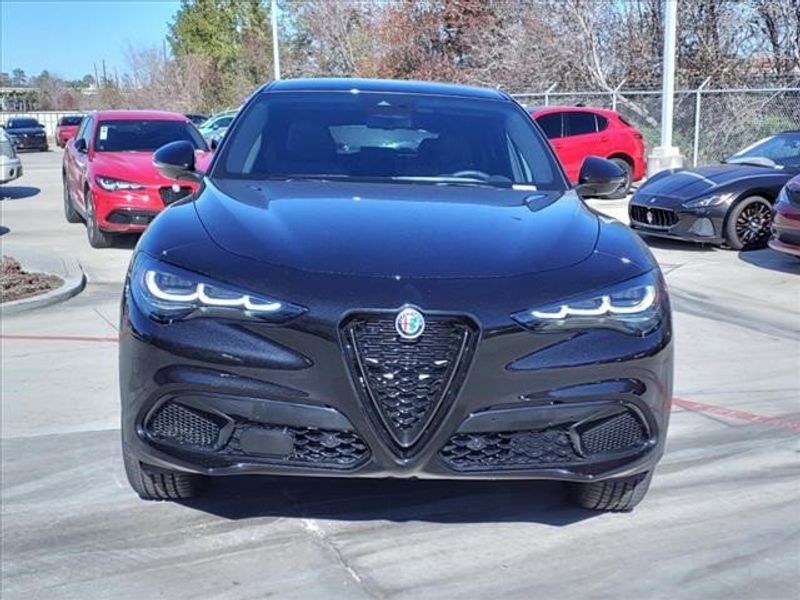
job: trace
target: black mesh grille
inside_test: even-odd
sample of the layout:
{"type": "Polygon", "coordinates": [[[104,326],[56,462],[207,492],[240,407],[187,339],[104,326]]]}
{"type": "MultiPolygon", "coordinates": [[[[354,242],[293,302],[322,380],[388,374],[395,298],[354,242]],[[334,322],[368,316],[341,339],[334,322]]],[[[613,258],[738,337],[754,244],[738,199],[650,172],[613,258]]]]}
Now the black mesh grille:
{"type": "Polygon", "coordinates": [[[424,333],[414,342],[401,341],[396,331],[393,317],[370,317],[355,320],[348,327],[349,337],[357,359],[358,378],[365,388],[392,439],[405,449],[415,443],[435,414],[443,399],[463,357],[469,331],[467,325],[453,319],[431,319],[426,322],[424,333]]]}
{"type": "Polygon", "coordinates": [[[558,429],[552,429],[543,431],[525,431],[466,434],[457,434],[450,439],[440,452],[440,457],[455,470],[471,470],[509,468],[529,466],[534,467],[538,466],[572,462],[579,460],[566,430],[558,429]]]}
{"type": "Polygon", "coordinates": [[[268,459],[268,462],[287,464],[300,464],[307,466],[350,468],[360,463],[368,457],[369,449],[362,439],[354,432],[279,426],[247,424],[236,426],[229,442],[223,450],[227,454],[241,455],[245,454],[241,447],[240,438],[243,431],[248,428],[254,428],[284,432],[289,434],[294,440],[293,449],[288,456],[268,459]]]}
{"type": "Polygon", "coordinates": [[[146,428],[150,436],[157,440],[203,448],[209,448],[215,446],[219,439],[220,432],[225,423],[223,418],[173,402],[167,402],[157,409],[148,422],[146,428]]]}
{"type": "Polygon", "coordinates": [[[641,420],[629,409],[614,416],[588,423],[575,432],[580,438],[580,448],[576,447],[570,432],[574,428],[567,426],[536,431],[521,431],[466,433],[457,434],[450,438],[439,453],[441,459],[451,468],[461,471],[470,471],[530,468],[559,466],[568,463],[580,464],[603,452],[638,452],[644,447],[647,440],[647,432],[641,420]]]}
{"type": "Polygon", "coordinates": [[[163,187],[159,188],[159,195],[166,206],[177,201],[191,194],[192,192],[192,188],[187,186],[181,186],[177,192],[171,187],[163,187]]]}
{"type": "Polygon", "coordinates": [[[632,220],[639,224],[651,227],[662,228],[668,228],[674,225],[678,222],[678,217],[672,210],[657,208],[652,208],[644,206],[630,205],[630,215],[632,220]]]}
{"type": "Polygon", "coordinates": [[[640,420],[630,412],[625,412],[609,418],[580,432],[581,443],[585,453],[590,455],[603,452],[619,450],[637,446],[642,443],[646,435],[645,431],[640,420]]]}

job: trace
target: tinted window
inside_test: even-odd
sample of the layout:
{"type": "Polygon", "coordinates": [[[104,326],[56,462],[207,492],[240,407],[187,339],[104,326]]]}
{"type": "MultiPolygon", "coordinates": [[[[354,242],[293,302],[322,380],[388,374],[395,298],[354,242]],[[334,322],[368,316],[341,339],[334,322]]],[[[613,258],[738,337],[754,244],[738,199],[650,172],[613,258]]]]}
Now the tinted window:
{"type": "Polygon", "coordinates": [[[729,160],[736,160],[743,163],[747,159],[752,159],[765,158],[770,160],[779,165],[786,167],[800,167],[800,133],[783,133],[766,138],[739,152],[733,155],[729,160]]]}
{"type": "Polygon", "coordinates": [[[608,120],[606,117],[599,115],[595,115],[596,120],[597,124],[597,131],[601,131],[605,130],[608,126],[608,120]]]}
{"type": "Polygon", "coordinates": [[[152,120],[109,120],[100,122],[95,135],[95,150],[102,152],[137,151],[153,151],[165,144],[175,141],[189,141],[198,149],[207,149],[206,145],[201,136],[192,125],[184,121],[152,120]]]}
{"type": "Polygon", "coordinates": [[[84,117],[81,116],[66,116],[59,119],[59,126],[72,126],[79,125],[84,117]]]}
{"type": "Polygon", "coordinates": [[[214,166],[212,176],[254,179],[327,176],[327,178],[430,182],[447,177],[468,180],[491,180],[497,182],[534,184],[541,189],[563,189],[564,183],[547,146],[531,123],[529,116],[514,104],[507,102],[420,95],[335,92],[289,93],[264,93],[250,103],[231,131],[214,166]]]}
{"type": "Polygon", "coordinates": [[[92,130],[94,121],[94,117],[89,117],[84,120],[76,135],[76,138],[85,140],[86,145],[87,150],[90,144],[92,130]]]}
{"type": "Polygon", "coordinates": [[[32,118],[15,118],[9,120],[7,124],[8,129],[24,128],[28,128],[41,127],[37,120],[32,118]]]}
{"type": "Polygon", "coordinates": [[[565,114],[565,123],[566,135],[571,136],[588,134],[596,132],[595,114],[587,112],[570,112],[565,114]]]}
{"type": "Polygon", "coordinates": [[[562,113],[553,113],[551,114],[547,114],[536,118],[537,122],[543,130],[549,139],[553,139],[562,137],[562,113]]]}

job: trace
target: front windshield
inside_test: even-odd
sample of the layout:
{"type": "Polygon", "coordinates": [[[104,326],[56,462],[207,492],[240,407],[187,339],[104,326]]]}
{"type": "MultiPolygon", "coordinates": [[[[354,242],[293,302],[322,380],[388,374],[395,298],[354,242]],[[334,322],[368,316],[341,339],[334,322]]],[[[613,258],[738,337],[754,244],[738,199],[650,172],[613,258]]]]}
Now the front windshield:
{"type": "Polygon", "coordinates": [[[168,143],[176,141],[187,141],[193,144],[196,149],[206,150],[207,146],[194,126],[185,121],[169,120],[107,120],[99,123],[95,136],[95,150],[99,152],[152,151],[168,143]]]}
{"type": "Polygon", "coordinates": [[[67,117],[62,117],[59,124],[62,126],[76,126],[80,125],[83,117],[81,116],[65,116],[67,117]]]}
{"type": "Polygon", "coordinates": [[[35,128],[42,126],[35,119],[29,118],[17,118],[9,121],[8,126],[9,129],[35,128]]]}
{"type": "Polygon", "coordinates": [[[329,92],[268,92],[251,102],[231,131],[211,174],[214,178],[261,179],[313,178],[444,184],[460,183],[506,187],[522,184],[538,189],[563,190],[567,186],[545,141],[541,138],[525,112],[511,102],[418,94],[329,92]]]}
{"type": "Polygon", "coordinates": [[[729,162],[746,162],[750,159],[767,159],[781,167],[800,168],[800,132],[792,133],[783,133],[768,137],[740,151],[728,159],[729,162]]]}

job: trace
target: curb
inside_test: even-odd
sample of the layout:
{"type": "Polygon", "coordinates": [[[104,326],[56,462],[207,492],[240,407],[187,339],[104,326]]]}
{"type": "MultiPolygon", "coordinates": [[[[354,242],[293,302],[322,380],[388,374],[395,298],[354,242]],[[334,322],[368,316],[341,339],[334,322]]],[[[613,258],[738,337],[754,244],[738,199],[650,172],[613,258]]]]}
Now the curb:
{"type": "Polygon", "coordinates": [[[0,315],[5,316],[48,306],[68,300],[82,291],[86,284],[86,276],[79,262],[74,258],[59,259],[56,265],[52,260],[43,268],[36,265],[42,263],[31,251],[16,247],[10,248],[5,247],[3,252],[12,256],[19,261],[25,270],[55,275],[65,282],[58,288],[45,293],[0,304],[0,315]]]}

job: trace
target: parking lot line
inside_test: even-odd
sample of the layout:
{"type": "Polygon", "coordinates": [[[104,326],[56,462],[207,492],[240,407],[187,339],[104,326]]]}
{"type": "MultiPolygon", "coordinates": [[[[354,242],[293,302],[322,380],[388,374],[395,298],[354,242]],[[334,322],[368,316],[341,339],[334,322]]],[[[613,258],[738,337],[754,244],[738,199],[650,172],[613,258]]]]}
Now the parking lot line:
{"type": "Polygon", "coordinates": [[[757,423],[795,432],[800,433],[800,421],[778,417],[771,417],[737,409],[733,409],[718,405],[707,404],[679,398],[673,398],[673,405],[682,408],[691,412],[700,412],[727,417],[752,423],[757,423]]]}

